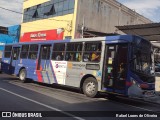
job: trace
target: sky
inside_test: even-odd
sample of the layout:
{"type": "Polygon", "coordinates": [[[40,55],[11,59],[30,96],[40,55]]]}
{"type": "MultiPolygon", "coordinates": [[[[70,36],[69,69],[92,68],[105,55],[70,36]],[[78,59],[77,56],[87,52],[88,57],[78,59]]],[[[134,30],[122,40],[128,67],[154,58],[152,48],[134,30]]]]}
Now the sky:
{"type": "MultiPolygon", "coordinates": [[[[140,14],[148,18],[154,22],[160,22],[160,0],[117,0],[117,1],[134,10],[140,14]]],[[[5,10],[0,8],[0,22],[0,26],[6,26],[6,27],[14,25],[21,24],[22,20],[22,14],[20,14],[21,13],[22,13],[23,0],[0,0],[0,6],[1,7],[15,11],[20,12],[20,13],[19,14],[12,12],[5,10]]]]}
{"type": "Polygon", "coordinates": [[[22,19],[22,14],[19,13],[19,14],[12,12],[2,9],[1,8],[1,7],[15,11],[20,12],[22,13],[23,1],[24,0],[0,0],[0,26],[4,26],[9,27],[7,26],[17,25],[21,23],[22,19]]]}
{"type": "Polygon", "coordinates": [[[123,4],[131,9],[135,10],[136,12],[148,18],[154,22],[160,22],[160,13],[159,15],[160,11],[160,0],[116,0],[119,2],[123,4]]]}

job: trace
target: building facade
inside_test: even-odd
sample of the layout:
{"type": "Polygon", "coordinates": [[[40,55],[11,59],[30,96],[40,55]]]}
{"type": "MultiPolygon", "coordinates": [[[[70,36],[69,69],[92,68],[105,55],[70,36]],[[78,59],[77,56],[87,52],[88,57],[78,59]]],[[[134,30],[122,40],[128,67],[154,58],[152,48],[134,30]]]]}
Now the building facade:
{"type": "Polygon", "coordinates": [[[86,37],[96,36],[103,35],[99,33],[123,33],[119,31],[118,32],[115,26],[124,25],[129,25],[140,24],[151,23],[152,21],[139,14],[132,10],[121,4],[115,0],[24,0],[23,7],[23,21],[21,25],[21,37],[22,37],[27,33],[33,34],[31,33],[34,32],[44,32],[47,30],[53,30],[57,31],[56,36],[57,36],[61,33],[63,33],[63,39],[72,38],[79,38],[83,36],[86,37]]]}
{"type": "Polygon", "coordinates": [[[4,31],[0,32],[0,59],[2,56],[2,52],[4,49],[4,45],[7,44],[11,43],[15,43],[19,42],[20,34],[20,27],[21,29],[20,25],[13,25],[15,26],[6,27],[5,32],[6,33],[2,32],[4,31]]]}

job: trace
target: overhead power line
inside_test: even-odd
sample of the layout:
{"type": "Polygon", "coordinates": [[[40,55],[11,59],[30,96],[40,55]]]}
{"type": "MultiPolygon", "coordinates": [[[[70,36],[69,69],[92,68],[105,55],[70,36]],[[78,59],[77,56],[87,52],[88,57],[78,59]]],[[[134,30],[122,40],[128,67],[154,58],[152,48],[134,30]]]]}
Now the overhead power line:
{"type": "Polygon", "coordinates": [[[20,14],[24,14],[23,13],[12,10],[6,8],[0,7],[2,9],[12,12],[20,14]]]}

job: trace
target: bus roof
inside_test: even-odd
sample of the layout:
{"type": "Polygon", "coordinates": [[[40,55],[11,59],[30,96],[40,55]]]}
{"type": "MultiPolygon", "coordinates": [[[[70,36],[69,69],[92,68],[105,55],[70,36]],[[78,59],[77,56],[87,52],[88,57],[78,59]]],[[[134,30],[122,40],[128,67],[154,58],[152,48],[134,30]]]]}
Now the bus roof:
{"type": "MultiPolygon", "coordinates": [[[[127,42],[131,42],[133,41],[133,37],[135,37],[135,35],[118,35],[114,36],[109,36],[101,37],[87,38],[70,39],[66,40],[55,40],[45,41],[39,42],[41,41],[33,42],[21,42],[17,44],[23,44],[21,45],[26,44],[47,44],[58,43],[73,42],[82,42],[89,41],[87,42],[92,41],[106,41],[106,43],[114,43],[127,42]]],[[[6,44],[9,45],[15,45],[18,43],[13,43],[11,44],[6,44]]],[[[139,37],[138,35],[137,37],[139,37]]]]}

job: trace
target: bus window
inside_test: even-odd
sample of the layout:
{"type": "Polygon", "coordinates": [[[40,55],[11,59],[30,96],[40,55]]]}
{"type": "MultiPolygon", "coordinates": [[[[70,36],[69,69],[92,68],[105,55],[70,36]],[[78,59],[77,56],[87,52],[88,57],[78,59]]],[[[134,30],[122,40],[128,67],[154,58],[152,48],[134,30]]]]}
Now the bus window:
{"type": "Polygon", "coordinates": [[[102,46],[101,42],[93,42],[91,43],[85,43],[85,48],[83,56],[83,61],[86,62],[99,62],[101,57],[101,46],[102,46]]]}
{"type": "Polygon", "coordinates": [[[37,59],[38,47],[38,45],[34,44],[35,45],[30,45],[29,54],[28,58],[31,59],[37,59]]]}
{"type": "Polygon", "coordinates": [[[4,57],[6,58],[10,58],[11,54],[12,46],[11,45],[9,46],[5,46],[4,57]]]}
{"type": "Polygon", "coordinates": [[[13,60],[18,60],[19,59],[19,55],[20,49],[19,47],[13,47],[13,53],[12,51],[13,56],[12,54],[13,60]]]}
{"type": "MultiPolygon", "coordinates": [[[[117,70],[118,73],[117,80],[125,80],[126,79],[126,75],[127,69],[126,71],[127,67],[126,69],[127,65],[127,57],[126,57],[128,53],[128,46],[124,44],[125,45],[120,45],[118,46],[117,55],[117,61],[118,59],[117,63],[117,67],[116,65],[118,72],[117,70]]],[[[123,82],[119,82],[120,86],[122,86],[122,83],[124,84],[124,82],[123,82]]]]}
{"type": "Polygon", "coordinates": [[[53,47],[52,60],[58,60],[59,61],[60,60],[64,60],[64,55],[65,47],[65,43],[55,43],[53,47]]]}
{"type": "Polygon", "coordinates": [[[29,45],[23,45],[21,51],[20,58],[27,59],[28,55],[29,45]]]}
{"type": "Polygon", "coordinates": [[[67,44],[66,55],[65,60],[68,61],[81,61],[82,49],[82,43],[69,43],[67,44]]]}
{"type": "Polygon", "coordinates": [[[41,59],[45,60],[49,60],[50,56],[50,51],[51,45],[43,45],[45,46],[41,46],[42,51],[41,55],[42,53],[42,58],[41,59]]]}

